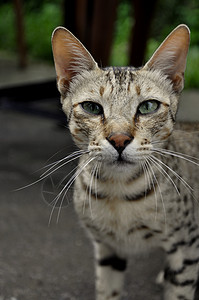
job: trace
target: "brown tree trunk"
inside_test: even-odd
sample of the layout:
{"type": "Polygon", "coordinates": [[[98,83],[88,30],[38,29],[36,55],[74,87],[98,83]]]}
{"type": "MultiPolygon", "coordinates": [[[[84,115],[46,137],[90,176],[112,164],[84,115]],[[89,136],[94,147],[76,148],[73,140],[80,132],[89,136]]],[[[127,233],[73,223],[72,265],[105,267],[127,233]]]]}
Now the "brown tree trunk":
{"type": "Polygon", "coordinates": [[[27,65],[27,56],[25,38],[24,24],[23,11],[22,4],[22,0],[14,0],[14,5],[16,20],[16,32],[17,44],[19,56],[19,67],[21,68],[25,68],[27,65]]]}
{"type": "Polygon", "coordinates": [[[107,66],[109,61],[111,50],[113,36],[114,30],[114,24],[116,17],[116,15],[118,0],[64,0],[64,26],[72,32],[85,46],[91,53],[100,66],[107,66]]]}
{"type": "Polygon", "coordinates": [[[147,40],[149,35],[153,15],[157,1],[158,0],[133,0],[135,23],[135,24],[132,30],[132,38],[130,48],[130,65],[134,66],[135,67],[140,67],[144,62],[144,58],[147,44],[147,40]]]}
{"type": "Polygon", "coordinates": [[[93,19],[93,23],[91,33],[91,52],[96,60],[99,64],[99,65],[104,67],[108,65],[110,56],[113,38],[114,28],[116,17],[118,0],[95,0],[93,19]]]}

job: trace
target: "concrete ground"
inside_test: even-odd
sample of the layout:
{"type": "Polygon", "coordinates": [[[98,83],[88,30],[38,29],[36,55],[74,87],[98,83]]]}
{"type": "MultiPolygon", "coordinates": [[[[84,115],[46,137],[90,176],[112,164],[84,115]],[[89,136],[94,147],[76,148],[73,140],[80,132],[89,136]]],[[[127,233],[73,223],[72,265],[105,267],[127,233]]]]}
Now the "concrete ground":
{"type": "MultiPolygon", "coordinates": [[[[51,162],[55,161],[73,151],[74,149],[68,130],[64,127],[60,128],[56,122],[51,120],[9,111],[0,111],[0,238],[0,300],[94,300],[94,274],[93,251],[91,243],[82,229],[74,212],[70,192],[63,205],[58,222],[59,208],[55,209],[49,226],[49,221],[53,208],[48,204],[53,200],[52,189],[53,183],[76,166],[73,162],[58,172],[50,179],[45,180],[21,190],[15,191],[19,188],[38,180],[40,175],[45,169],[35,172],[51,162]]],[[[126,280],[123,300],[161,300],[162,288],[155,284],[155,278],[164,265],[164,254],[158,250],[143,257],[131,258],[126,276],[126,280]]],[[[191,117],[191,121],[199,121],[199,111],[196,107],[199,103],[198,92],[194,91],[184,97],[189,101],[186,109],[179,112],[180,120],[186,120],[191,117]],[[192,113],[188,112],[192,106],[192,113]]],[[[199,295],[195,298],[199,299],[199,295]]]]}

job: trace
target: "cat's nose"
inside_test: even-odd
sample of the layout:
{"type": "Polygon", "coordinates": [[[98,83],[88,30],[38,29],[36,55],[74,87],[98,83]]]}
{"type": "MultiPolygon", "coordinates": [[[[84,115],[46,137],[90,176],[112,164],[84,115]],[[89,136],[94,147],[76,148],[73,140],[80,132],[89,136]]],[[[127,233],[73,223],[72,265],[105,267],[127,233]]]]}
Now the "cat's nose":
{"type": "Polygon", "coordinates": [[[129,135],[128,135],[125,133],[113,133],[107,137],[107,139],[113,147],[117,150],[120,155],[125,148],[133,139],[133,137],[129,135]]]}

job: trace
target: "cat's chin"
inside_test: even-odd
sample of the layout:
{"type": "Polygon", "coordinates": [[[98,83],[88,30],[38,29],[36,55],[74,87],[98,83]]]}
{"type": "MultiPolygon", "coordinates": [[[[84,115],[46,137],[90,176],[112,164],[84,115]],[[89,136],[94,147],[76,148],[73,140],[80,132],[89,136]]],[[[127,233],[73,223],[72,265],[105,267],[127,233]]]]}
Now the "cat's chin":
{"type": "Polygon", "coordinates": [[[118,159],[118,160],[110,162],[107,163],[109,167],[117,168],[122,169],[132,168],[133,166],[137,165],[136,161],[130,161],[132,162],[122,159],[118,159]]]}
{"type": "Polygon", "coordinates": [[[132,175],[132,174],[136,173],[138,168],[139,168],[139,164],[135,161],[136,162],[131,162],[123,160],[118,160],[114,161],[103,161],[102,168],[103,171],[105,175],[105,177],[114,179],[119,180],[123,180],[126,178],[127,181],[132,175]]]}

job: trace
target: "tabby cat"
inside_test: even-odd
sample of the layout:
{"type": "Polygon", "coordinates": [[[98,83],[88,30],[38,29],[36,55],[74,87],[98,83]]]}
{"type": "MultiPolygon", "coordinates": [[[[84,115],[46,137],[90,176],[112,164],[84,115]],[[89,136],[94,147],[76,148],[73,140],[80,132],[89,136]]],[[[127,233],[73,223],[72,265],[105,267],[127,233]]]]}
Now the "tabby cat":
{"type": "MultiPolygon", "coordinates": [[[[76,174],[68,181],[72,183],[75,179],[74,198],[75,208],[84,226],[90,233],[94,245],[96,261],[96,300],[121,300],[124,273],[129,255],[148,251],[154,247],[164,248],[167,258],[166,267],[164,271],[164,300],[193,300],[196,286],[199,263],[199,234],[197,208],[198,194],[197,163],[195,158],[198,152],[198,134],[191,138],[181,131],[173,131],[180,94],[184,85],[184,75],[190,37],[190,31],[186,25],[179,25],[164,41],[143,68],[125,67],[114,67],[100,68],[79,40],[63,27],[55,28],[52,37],[52,44],[58,87],[64,112],[66,113],[71,134],[80,150],[76,152],[76,157],[80,157],[76,174]]],[[[64,187],[63,194],[69,189],[64,187]]]]}

